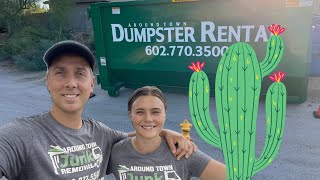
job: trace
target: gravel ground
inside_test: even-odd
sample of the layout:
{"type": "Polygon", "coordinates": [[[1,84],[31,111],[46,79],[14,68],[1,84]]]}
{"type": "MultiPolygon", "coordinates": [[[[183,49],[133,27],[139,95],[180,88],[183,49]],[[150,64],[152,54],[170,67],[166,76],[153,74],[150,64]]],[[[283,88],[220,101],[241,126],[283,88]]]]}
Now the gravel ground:
{"type": "MultiPolygon", "coordinates": [[[[301,104],[288,104],[287,107],[285,130],[281,147],[279,152],[272,164],[254,176],[253,180],[269,180],[273,179],[282,180],[298,180],[302,179],[309,180],[320,180],[320,145],[319,141],[320,133],[320,120],[313,117],[312,112],[317,109],[320,102],[320,78],[314,77],[310,77],[309,90],[307,101],[301,104]]],[[[5,124],[18,117],[31,115],[50,110],[51,105],[51,101],[44,82],[44,76],[45,72],[25,72],[12,67],[10,63],[3,60],[0,64],[0,126],[5,124]]],[[[109,97],[105,91],[101,90],[99,86],[95,86],[95,92],[96,96],[89,100],[84,112],[84,116],[91,117],[103,122],[112,128],[126,132],[132,131],[131,124],[127,118],[126,107],[127,98],[134,90],[123,88],[120,92],[120,96],[116,98],[109,97]]],[[[188,99],[186,95],[170,93],[166,93],[168,101],[168,118],[165,127],[173,130],[180,131],[179,125],[185,119],[191,120],[188,108],[188,99]]],[[[265,141],[265,121],[264,102],[260,103],[257,125],[256,150],[256,156],[259,156],[263,148],[265,141]]],[[[199,137],[194,129],[192,129],[192,137],[201,150],[217,160],[224,162],[223,155],[220,150],[207,144],[199,137]]],[[[211,112],[214,112],[214,99],[211,99],[211,112]]],[[[212,117],[215,124],[217,124],[216,116],[212,113],[212,117]]],[[[106,179],[113,179],[111,176],[106,179]]]]}

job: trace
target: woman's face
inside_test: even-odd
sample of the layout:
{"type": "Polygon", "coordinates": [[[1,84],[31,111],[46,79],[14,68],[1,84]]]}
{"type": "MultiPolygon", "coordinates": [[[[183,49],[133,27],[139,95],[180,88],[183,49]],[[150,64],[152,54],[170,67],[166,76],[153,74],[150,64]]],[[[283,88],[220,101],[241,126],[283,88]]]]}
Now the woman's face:
{"type": "Polygon", "coordinates": [[[163,103],[158,97],[150,95],[146,96],[141,96],[139,97],[133,102],[131,110],[129,113],[129,118],[131,119],[133,126],[136,131],[136,136],[142,137],[147,139],[151,139],[157,137],[159,137],[159,134],[163,128],[166,117],[166,112],[165,107],[163,103]]]}

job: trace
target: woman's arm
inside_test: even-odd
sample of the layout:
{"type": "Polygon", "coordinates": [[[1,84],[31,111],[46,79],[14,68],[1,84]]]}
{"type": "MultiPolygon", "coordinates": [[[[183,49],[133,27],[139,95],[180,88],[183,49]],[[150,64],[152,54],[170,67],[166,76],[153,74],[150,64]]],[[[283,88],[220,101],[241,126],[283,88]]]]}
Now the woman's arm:
{"type": "Polygon", "coordinates": [[[200,177],[200,180],[226,180],[226,166],[223,164],[213,159],[209,161],[209,162],[202,173],[200,177]]]}

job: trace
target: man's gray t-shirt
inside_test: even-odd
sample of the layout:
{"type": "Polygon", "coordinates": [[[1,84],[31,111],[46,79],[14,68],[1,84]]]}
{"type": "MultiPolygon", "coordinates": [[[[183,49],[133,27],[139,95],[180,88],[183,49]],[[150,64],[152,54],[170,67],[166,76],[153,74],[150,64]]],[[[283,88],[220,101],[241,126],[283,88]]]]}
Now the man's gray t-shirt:
{"type": "Polygon", "coordinates": [[[106,173],[112,147],[115,143],[128,136],[117,131],[113,130],[101,123],[91,119],[83,119],[83,126],[79,129],[71,129],[65,127],[55,120],[53,118],[49,112],[43,114],[19,119],[7,125],[0,127],[0,178],[5,175],[9,180],[14,179],[56,180],[63,179],[85,180],[103,179],[106,173]]]}
{"type": "Polygon", "coordinates": [[[131,142],[131,138],[126,138],[113,146],[107,174],[112,173],[114,174],[117,180],[128,180],[147,179],[172,180],[186,180],[192,177],[200,177],[203,171],[209,162],[211,158],[205,154],[200,151],[193,153],[188,159],[184,158],[178,161],[173,155],[170,150],[165,140],[162,137],[162,142],[160,146],[154,152],[146,154],[141,154],[135,150],[131,142]]]}

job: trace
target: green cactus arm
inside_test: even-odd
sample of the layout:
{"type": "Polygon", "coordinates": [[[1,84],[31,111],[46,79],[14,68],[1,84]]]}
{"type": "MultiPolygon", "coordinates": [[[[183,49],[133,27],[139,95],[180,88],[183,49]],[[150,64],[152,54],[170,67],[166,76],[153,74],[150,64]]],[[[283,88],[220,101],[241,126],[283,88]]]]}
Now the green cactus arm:
{"type": "Polygon", "coordinates": [[[220,148],[220,137],[214,125],[210,116],[209,110],[210,88],[208,78],[205,72],[201,71],[199,72],[194,72],[191,77],[189,85],[189,107],[194,127],[203,140],[208,143],[216,147],[220,148]]]}
{"type": "Polygon", "coordinates": [[[262,75],[263,77],[267,75],[274,70],[281,60],[283,54],[284,48],[284,46],[283,41],[281,37],[277,35],[273,35],[268,42],[266,49],[266,55],[264,59],[260,64],[262,72],[262,75]]]}
{"type": "Polygon", "coordinates": [[[263,152],[257,161],[256,159],[253,169],[252,177],[254,175],[266,167],[272,162],[279,150],[282,140],[284,129],[286,109],[286,88],[282,82],[274,82],[269,88],[267,93],[266,102],[266,141],[263,152]]]}

